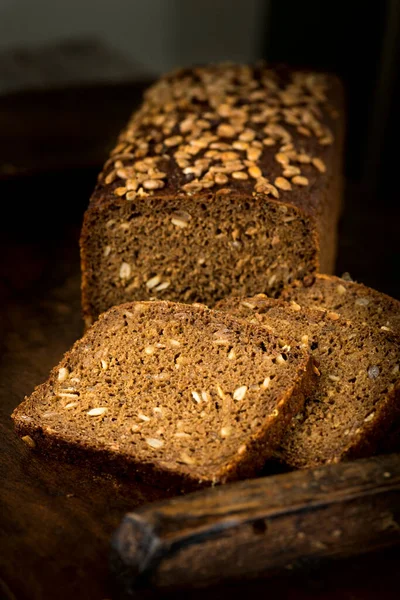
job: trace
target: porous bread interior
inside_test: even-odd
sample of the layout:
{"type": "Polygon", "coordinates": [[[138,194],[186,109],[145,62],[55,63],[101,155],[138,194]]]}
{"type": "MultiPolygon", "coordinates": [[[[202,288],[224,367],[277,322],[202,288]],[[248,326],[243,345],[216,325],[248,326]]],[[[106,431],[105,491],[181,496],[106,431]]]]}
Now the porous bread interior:
{"type": "MultiPolygon", "coordinates": [[[[280,450],[280,456],[287,464],[297,467],[311,467],[340,460],[350,451],[357,453],[369,440],[373,443],[378,436],[380,428],[384,426],[382,413],[389,394],[394,394],[394,387],[398,388],[400,355],[398,342],[383,333],[367,327],[362,328],[339,319],[337,314],[303,309],[298,305],[259,298],[223,300],[216,308],[230,311],[234,315],[261,323],[274,334],[292,337],[310,349],[315,359],[319,373],[314,389],[306,401],[304,410],[294,418],[280,450]]],[[[392,406],[392,414],[396,412],[395,406],[392,406]]]]}
{"type": "Polygon", "coordinates": [[[291,299],[302,305],[336,311],[345,318],[357,323],[373,327],[389,329],[400,336],[400,302],[371,288],[359,283],[342,279],[338,277],[318,274],[311,286],[304,286],[300,281],[293,284],[284,291],[283,298],[291,299]]]}
{"type": "Polygon", "coordinates": [[[316,244],[313,223],[294,207],[257,197],[203,195],[199,197],[163,198],[147,198],[130,203],[126,202],[97,210],[89,209],[85,219],[84,237],[82,242],[84,314],[94,317],[111,306],[131,300],[165,299],[174,301],[199,302],[212,306],[220,299],[232,293],[250,295],[266,290],[273,296],[292,280],[314,272],[317,267],[316,244]]]}
{"type": "Polygon", "coordinates": [[[161,468],[189,473],[191,477],[218,479],[218,473],[231,462],[240,461],[251,439],[273,430],[290,399],[292,389],[303,375],[308,361],[306,353],[296,345],[288,351],[281,347],[276,338],[266,333],[264,329],[203,308],[160,302],[130,304],[113,308],[100,318],[52,373],[48,382],[39,387],[27,401],[17,409],[15,419],[23,424],[45,430],[59,439],[87,448],[108,449],[142,464],[155,463],[161,468]]]}

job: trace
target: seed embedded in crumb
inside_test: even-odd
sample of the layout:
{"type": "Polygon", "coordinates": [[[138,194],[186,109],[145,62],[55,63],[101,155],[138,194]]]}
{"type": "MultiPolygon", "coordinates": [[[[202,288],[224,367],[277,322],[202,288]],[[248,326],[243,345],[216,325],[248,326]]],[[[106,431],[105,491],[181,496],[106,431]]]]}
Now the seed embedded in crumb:
{"type": "Polygon", "coordinates": [[[119,277],[122,279],[129,279],[131,275],[131,268],[130,264],[126,262],[122,262],[121,267],[120,265],[119,277]]]}
{"type": "Polygon", "coordinates": [[[199,404],[201,403],[201,398],[198,392],[194,391],[191,392],[191,393],[194,400],[199,404]]]}
{"type": "Polygon", "coordinates": [[[169,344],[174,347],[178,347],[182,344],[178,341],[179,340],[173,339],[172,338],[168,340],[169,344]]]}
{"type": "Polygon", "coordinates": [[[380,330],[381,329],[383,331],[390,332],[392,331],[389,327],[385,326],[381,326],[380,330]]]}
{"type": "Polygon", "coordinates": [[[102,359],[101,361],[101,365],[102,369],[107,370],[108,368],[108,362],[106,360],[102,359]]]}
{"type": "Polygon", "coordinates": [[[236,358],[236,354],[234,349],[232,348],[228,354],[227,358],[229,359],[227,360],[234,360],[236,358]]]}
{"type": "Polygon", "coordinates": [[[239,454],[243,454],[246,450],[247,448],[245,444],[242,444],[238,449],[237,453],[239,454]]]}
{"type": "Polygon", "coordinates": [[[59,369],[58,374],[58,381],[61,382],[65,381],[68,377],[69,375],[69,371],[67,368],[63,367],[59,369]]]}
{"type": "Polygon", "coordinates": [[[75,393],[67,392],[60,392],[56,395],[62,398],[66,398],[77,399],[79,398],[79,395],[75,393]]]}
{"type": "Polygon", "coordinates": [[[283,354],[278,354],[276,357],[275,362],[276,360],[276,364],[285,364],[286,361],[285,360],[282,355],[283,354]]]}
{"type": "Polygon", "coordinates": [[[111,247],[112,246],[108,245],[104,247],[103,253],[104,257],[108,257],[111,252],[111,247]]]}
{"type": "Polygon", "coordinates": [[[262,384],[261,383],[261,387],[265,389],[269,387],[270,383],[271,380],[269,376],[267,376],[264,380],[262,384]]]}
{"type": "Polygon", "coordinates": [[[375,379],[379,376],[380,372],[379,367],[376,365],[372,365],[374,366],[369,367],[368,372],[368,377],[371,379],[375,379]]]}
{"type": "Polygon", "coordinates": [[[155,347],[152,345],[148,345],[150,346],[145,347],[144,351],[147,355],[151,355],[154,354],[155,350],[155,347]]]}
{"type": "Polygon", "coordinates": [[[161,448],[164,444],[165,443],[161,440],[156,438],[145,438],[146,443],[151,447],[155,449],[157,449],[161,448]]]}
{"type": "Polygon", "coordinates": [[[90,416],[100,416],[104,414],[107,410],[107,408],[105,407],[98,407],[96,408],[91,409],[86,413],[90,416]]]}
{"type": "Polygon", "coordinates": [[[174,437],[181,438],[191,438],[191,435],[185,432],[176,432],[175,434],[174,432],[174,437]]]}
{"type": "Polygon", "coordinates": [[[196,464],[196,463],[195,459],[190,456],[185,452],[181,452],[180,457],[180,462],[182,462],[188,465],[192,465],[196,464]]]}
{"type": "Polygon", "coordinates": [[[242,304],[241,305],[252,310],[254,310],[256,308],[256,304],[250,302],[244,301],[240,303],[242,304]]]}
{"type": "Polygon", "coordinates": [[[243,400],[247,392],[248,388],[246,385],[242,385],[244,386],[241,386],[236,389],[235,390],[233,394],[233,399],[239,401],[243,400]]]}
{"type": "Polygon", "coordinates": [[[232,429],[231,426],[226,426],[221,428],[220,433],[221,437],[229,437],[231,434],[232,429]]]}
{"type": "Polygon", "coordinates": [[[343,295],[346,293],[346,289],[343,285],[339,284],[336,289],[336,290],[338,294],[343,295]]]}
{"type": "Polygon", "coordinates": [[[210,400],[210,396],[207,391],[202,391],[201,396],[203,401],[205,402],[209,402],[210,400]]]}
{"type": "Polygon", "coordinates": [[[164,281],[156,287],[153,289],[158,292],[167,289],[170,285],[170,281],[164,281]]]}
{"type": "Polygon", "coordinates": [[[355,304],[359,306],[367,306],[369,303],[369,299],[367,298],[363,298],[361,297],[356,299],[355,304]]]}
{"type": "Polygon", "coordinates": [[[340,315],[338,313],[334,312],[328,312],[327,314],[327,318],[329,318],[331,320],[335,321],[339,319],[340,319],[340,315]]]}
{"type": "Polygon", "coordinates": [[[138,413],[137,417],[141,420],[144,421],[150,421],[150,418],[142,413],[138,413]]]}
{"type": "Polygon", "coordinates": [[[294,176],[291,181],[296,185],[302,186],[306,186],[309,185],[309,181],[306,177],[302,176],[294,176]]]}
{"type": "Polygon", "coordinates": [[[119,187],[114,190],[114,194],[120,197],[124,196],[126,194],[127,190],[127,188],[125,187],[119,187]]]}
{"type": "Polygon", "coordinates": [[[290,303],[290,307],[293,308],[291,309],[297,312],[301,310],[301,306],[299,304],[292,300],[290,303]]]}
{"type": "Polygon", "coordinates": [[[336,382],[340,381],[340,378],[338,376],[330,374],[329,376],[328,374],[328,378],[333,381],[336,382]]]}
{"type": "Polygon", "coordinates": [[[146,286],[149,290],[152,289],[158,285],[161,281],[161,277],[158,275],[155,276],[151,278],[146,282],[146,286]]]}
{"type": "Polygon", "coordinates": [[[218,383],[216,387],[217,389],[217,393],[218,395],[221,399],[225,399],[225,394],[219,384],[218,383]]]}
{"type": "Polygon", "coordinates": [[[283,190],[290,190],[292,189],[292,185],[291,184],[286,178],[282,177],[277,177],[274,182],[275,186],[283,190]]]}
{"type": "Polygon", "coordinates": [[[318,377],[321,376],[321,372],[320,371],[315,364],[314,366],[313,364],[313,371],[318,377]]]}
{"type": "Polygon", "coordinates": [[[78,402],[71,402],[67,404],[63,408],[68,410],[73,408],[77,406],[78,406],[78,402]]]}
{"type": "Polygon", "coordinates": [[[364,422],[368,422],[373,420],[374,416],[375,413],[372,413],[368,415],[364,420],[364,422]]]}

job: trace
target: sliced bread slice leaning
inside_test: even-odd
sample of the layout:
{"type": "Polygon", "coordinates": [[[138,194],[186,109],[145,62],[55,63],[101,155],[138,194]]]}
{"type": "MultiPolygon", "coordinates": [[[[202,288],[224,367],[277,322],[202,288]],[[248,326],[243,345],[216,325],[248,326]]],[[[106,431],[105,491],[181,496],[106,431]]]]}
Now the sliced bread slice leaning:
{"type": "Polygon", "coordinates": [[[272,334],[281,336],[281,344],[287,344],[287,338],[292,337],[312,352],[317,366],[318,382],[306,402],[304,410],[295,417],[279,451],[280,458],[292,467],[312,467],[326,463],[336,463],[346,458],[370,455],[376,449],[378,442],[398,417],[400,410],[400,380],[399,375],[400,349],[398,336],[374,328],[362,327],[340,318],[336,312],[304,308],[295,302],[288,303],[270,299],[262,294],[249,299],[231,298],[218,302],[216,308],[256,323],[262,323],[272,334]]]}
{"type": "Polygon", "coordinates": [[[294,341],[286,351],[280,347],[278,338],[264,328],[199,305],[192,306],[168,302],[156,301],[115,306],[105,313],[52,371],[48,380],[37,388],[12,414],[18,434],[29,444],[52,454],[58,453],[71,460],[83,460],[132,475],[136,472],[144,481],[163,486],[183,489],[255,475],[280,442],[291,419],[302,407],[315,378],[309,352],[294,341]]]}
{"type": "Polygon", "coordinates": [[[347,280],[334,276],[318,274],[311,285],[307,285],[297,280],[283,291],[281,298],[288,301],[293,300],[301,305],[335,311],[345,318],[355,323],[365,325],[400,334],[400,302],[393,298],[357,282],[347,280]]]}

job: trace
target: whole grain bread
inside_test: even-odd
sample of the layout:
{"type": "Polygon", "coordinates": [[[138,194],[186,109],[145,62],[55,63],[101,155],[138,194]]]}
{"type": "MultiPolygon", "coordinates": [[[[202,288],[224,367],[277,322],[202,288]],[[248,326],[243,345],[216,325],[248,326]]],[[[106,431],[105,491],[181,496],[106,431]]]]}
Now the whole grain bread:
{"type": "Polygon", "coordinates": [[[364,285],[351,280],[323,274],[317,274],[314,278],[309,280],[305,283],[301,281],[295,281],[282,292],[282,299],[295,301],[301,305],[334,311],[356,324],[379,328],[383,331],[393,332],[400,335],[400,302],[386,295],[364,285]]]}
{"type": "Polygon", "coordinates": [[[342,318],[335,312],[302,307],[294,301],[290,303],[269,299],[262,294],[249,299],[237,298],[226,299],[218,303],[216,308],[255,323],[262,323],[273,335],[279,335],[285,345],[287,338],[292,337],[311,351],[316,362],[317,383],[306,401],[304,410],[294,417],[278,453],[279,458],[292,467],[312,467],[326,463],[335,463],[347,458],[366,456],[374,452],[387,431],[400,416],[400,346],[398,337],[394,334],[366,326],[362,327],[342,318]]]}
{"type": "Polygon", "coordinates": [[[130,300],[162,299],[185,302],[203,302],[210,306],[230,293],[248,295],[261,291],[276,295],[287,283],[314,273],[319,269],[330,273],[333,267],[336,249],[336,226],[340,209],[343,132],[341,85],[334,76],[264,66],[226,65],[180,70],[164,77],[148,90],[142,106],[132,117],[105,165],[85,216],[81,238],[82,282],[82,304],[87,325],[110,306],[130,300]]]}
{"type": "Polygon", "coordinates": [[[48,380],[37,388],[12,414],[18,433],[26,443],[46,453],[70,460],[81,461],[136,476],[156,485],[185,489],[254,475],[281,440],[290,420],[302,407],[315,377],[308,352],[293,341],[290,348],[281,348],[278,339],[263,328],[201,306],[192,306],[156,301],[121,305],[106,311],[52,371],[48,380]]]}

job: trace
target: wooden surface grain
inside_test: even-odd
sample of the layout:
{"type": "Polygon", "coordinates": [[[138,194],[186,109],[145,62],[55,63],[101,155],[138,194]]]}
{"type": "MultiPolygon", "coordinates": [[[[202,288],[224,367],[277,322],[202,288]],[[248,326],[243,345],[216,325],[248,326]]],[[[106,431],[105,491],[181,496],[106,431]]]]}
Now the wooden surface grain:
{"type": "MultiPolygon", "coordinates": [[[[47,457],[34,456],[14,435],[9,414],[32,388],[45,379],[50,369],[82,331],[80,314],[78,236],[83,212],[96,177],[97,168],[55,172],[22,179],[11,179],[1,184],[2,216],[0,220],[0,564],[0,596],[19,600],[76,599],[104,600],[113,597],[107,573],[110,536],[124,514],[150,501],[162,498],[164,491],[95,474],[58,463],[47,457]]],[[[242,598],[247,595],[304,599],[360,600],[398,598],[398,569],[400,550],[390,550],[303,572],[246,585],[237,583],[207,592],[208,598],[242,598]]],[[[384,218],[373,204],[366,208],[365,199],[354,196],[345,208],[337,272],[347,270],[360,279],[398,297],[400,292],[398,278],[393,278],[394,258],[398,252],[396,237],[396,213],[389,207],[384,218]],[[368,233],[374,244],[364,244],[368,233]],[[383,223],[384,227],[378,231],[375,223],[383,223]]],[[[29,147],[27,132],[20,131],[20,140],[25,139],[25,156],[36,154],[35,162],[40,163],[40,147],[46,137],[38,121],[31,127],[38,132],[38,143],[29,147]]],[[[196,599],[204,596],[194,591],[181,596],[196,599]]],[[[102,113],[98,113],[93,132],[97,133],[102,113]]],[[[2,160],[7,160],[6,145],[2,144],[2,160]]],[[[110,133],[116,134],[115,126],[110,115],[110,133]]],[[[51,150],[44,144],[44,156],[51,156],[51,150]]],[[[79,124],[79,108],[76,104],[75,122],[79,124]]],[[[109,94],[116,112],[116,95],[109,94]]],[[[71,139],[71,152],[78,139],[71,139]]],[[[12,101],[8,106],[8,114],[12,115],[12,101]]],[[[6,128],[9,141],[13,132],[6,128]]],[[[63,163],[61,159],[56,163],[59,170],[63,163]]],[[[89,114],[84,106],[80,114],[89,114]]]]}

